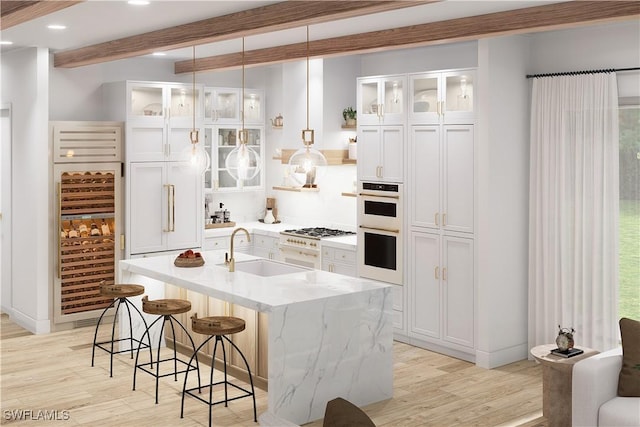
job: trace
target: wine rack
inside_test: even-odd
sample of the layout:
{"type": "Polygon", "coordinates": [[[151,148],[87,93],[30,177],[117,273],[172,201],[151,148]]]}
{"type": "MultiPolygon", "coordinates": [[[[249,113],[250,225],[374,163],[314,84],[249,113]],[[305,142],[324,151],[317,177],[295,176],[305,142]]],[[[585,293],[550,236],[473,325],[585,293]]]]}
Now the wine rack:
{"type": "Polygon", "coordinates": [[[107,285],[115,284],[115,264],[116,260],[115,233],[115,177],[113,171],[81,172],[65,172],[61,174],[59,186],[60,239],[58,268],[61,290],[60,310],[63,315],[78,313],[105,308],[112,302],[112,298],[105,298],[100,295],[101,282],[107,285]]]}

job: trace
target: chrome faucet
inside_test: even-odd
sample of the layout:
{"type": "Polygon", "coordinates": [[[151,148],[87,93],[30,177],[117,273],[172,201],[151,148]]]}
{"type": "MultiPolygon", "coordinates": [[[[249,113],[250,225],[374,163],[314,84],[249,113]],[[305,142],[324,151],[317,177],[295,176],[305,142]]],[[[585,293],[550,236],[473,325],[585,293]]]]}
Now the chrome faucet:
{"type": "Polygon", "coordinates": [[[245,228],[239,227],[234,230],[231,235],[230,250],[230,254],[225,253],[225,263],[229,268],[229,272],[235,272],[234,246],[234,238],[236,233],[241,230],[246,234],[248,241],[251,241],[249,232],[245,228]]]}

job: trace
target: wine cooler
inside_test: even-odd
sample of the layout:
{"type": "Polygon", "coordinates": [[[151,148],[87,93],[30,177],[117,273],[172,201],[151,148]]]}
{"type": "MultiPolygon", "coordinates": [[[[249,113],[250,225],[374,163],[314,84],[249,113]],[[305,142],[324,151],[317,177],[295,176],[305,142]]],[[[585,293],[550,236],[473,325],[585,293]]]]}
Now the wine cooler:
{"type": "Polygon", "coordinates": [[[113,160],[120,159],[121,127],[110,123],[103,125],[99,122],[54,122],[51,127],[54,149],[54,180],[56,188],[56,225],[57,247],[56,276],[54,282],[54,322],[61,323],[97,318],[113,299],[100,296],[100,286],[115,284],[117,277],[117,263],[122,256],[121,239],[122,229],[121,208],[121,163],[113,160]]]}

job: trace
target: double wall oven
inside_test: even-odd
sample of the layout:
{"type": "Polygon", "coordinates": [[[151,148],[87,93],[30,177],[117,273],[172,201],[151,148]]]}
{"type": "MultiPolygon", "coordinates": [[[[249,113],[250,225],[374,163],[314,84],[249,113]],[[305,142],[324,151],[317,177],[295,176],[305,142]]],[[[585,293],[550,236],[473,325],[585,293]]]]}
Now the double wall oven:
{"type": "Polygon", "coordinates": [[[403,206],[402,202],[403,188],[402,184],[392,183],[360,182],[358,192],[358,230],[357,234],[358,250],[358,272],[359,276],[396,284],[402,284],[403,276],[403,240],[403,206]]]}

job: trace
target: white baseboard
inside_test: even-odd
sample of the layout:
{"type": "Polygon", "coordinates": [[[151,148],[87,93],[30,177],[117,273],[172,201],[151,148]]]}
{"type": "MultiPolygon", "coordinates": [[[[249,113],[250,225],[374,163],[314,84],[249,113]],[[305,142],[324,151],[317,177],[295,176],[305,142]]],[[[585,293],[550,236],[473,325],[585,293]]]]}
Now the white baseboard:
{"type": "Polygon", "coordinates": [[[528,347],[527,342],[519,345],[495,351],[489,352],[478,350],[476,350],[476,365],[483,368],[491,369],[519,361],[527,359],[528,351],[528,347]]]}
{"type": "Polygon", "coordinates": [[[2,308],[3,312],[9,315],[9,317],[13,322],[35,334],[47,334],[51,332],[51,322],[49,319],[41,320],[36,320],[28,316],[21,312],[11,308],[2,308]]]}

